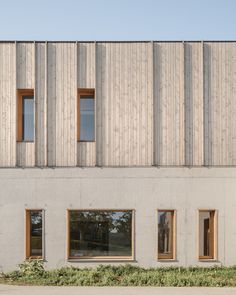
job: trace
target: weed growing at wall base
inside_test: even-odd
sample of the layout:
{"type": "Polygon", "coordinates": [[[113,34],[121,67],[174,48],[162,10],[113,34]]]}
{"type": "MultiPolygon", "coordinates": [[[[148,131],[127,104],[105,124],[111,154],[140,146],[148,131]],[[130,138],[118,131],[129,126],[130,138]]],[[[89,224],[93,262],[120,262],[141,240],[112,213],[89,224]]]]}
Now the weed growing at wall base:
{"type": "Polygon", "coordinates": [[[60,269],[50,270],[45,270],[43,266],[43,262],[39,260],[34,260],[30,261],[27,261],[19,265],[19,270],[7,273],[0,273],[0,283],[27,285],[41,285],[64,286],[173,286],[171,287],[196,286],[215,287],[236,286],[236,267],[218,267],[204,268],[194,267],[190,268],[176,267],[154,268],[146,269],[129,265],[121,266],[106,266],[102,265],[95,268],[85,268],[65,267],[60,269]]]}

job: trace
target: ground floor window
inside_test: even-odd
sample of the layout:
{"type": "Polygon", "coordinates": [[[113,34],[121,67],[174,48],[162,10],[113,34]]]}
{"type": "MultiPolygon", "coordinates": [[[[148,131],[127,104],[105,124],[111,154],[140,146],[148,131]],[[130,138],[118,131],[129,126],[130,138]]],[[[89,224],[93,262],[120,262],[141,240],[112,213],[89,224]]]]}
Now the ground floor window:
{"type": "Polygon", "coordinates": [[[29,258],[42,258],[43,254],[43,211],[41,210],[26,210],[26,257],[29,258]]]}
{"type": "Polygon", "coordinates": [[[174,259],[175,257],[175,211],[173,210],[158,210],[158,260],[167,259],[174,259]]]}
{"type": "Polygon", "coordinates": [[[133,259],[133,210],[87,210],[83,211],[79,210],[68,210],[68,225],[69,229],[68,248],[68,254],[69,258],[92,259],[133,259]]]}
{"type": "Polygon", "coordinates": [[[216,257],[216,211],[214,210],[200,210],[199,213],[199,259],[215,259],[216,257]]]}

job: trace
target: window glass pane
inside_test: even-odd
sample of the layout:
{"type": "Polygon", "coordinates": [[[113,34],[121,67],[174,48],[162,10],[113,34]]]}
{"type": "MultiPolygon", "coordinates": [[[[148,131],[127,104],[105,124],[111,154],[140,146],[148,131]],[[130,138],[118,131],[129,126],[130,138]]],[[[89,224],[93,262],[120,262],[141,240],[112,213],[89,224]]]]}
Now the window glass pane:
{"type": "Polygon", "coordinates": [[[30,214],[30,256],[42,256],[42,211],[31,211],[30,214]]]}
{"type": "Polygon", "coordinates": [[[81,97],[80,100],[80,140],[83,141],[94,141],[95,137],[94,128],[94,98],[91,97],[91,98],[86,97],[86,98],[81,97]]]}
{"type": "Polygon", "coordinates": [[[174,212],[172,211],[158,211],[158,255],[160,256],[164,256],[161,258],[165,258],[165,254],[168,258],[173,258],[173,218],[174,212]]]}
{"type": "Polygon", "coordinates": [[[132,256],[132,211],[123,212],[121,211],[117,212],[111,211],[70,211],[70,257],[83,257],[106,256],[132,256]]]}
{"type": "Polygon", "coordinates": [[[199,256],[203,257],[205,256],[214,258],[213,257],[213,251],[214,225],[214,212],[208,211],[200,211],[199,214],[199,256]]]}
{"type": "Polygon", "coordinates": [[[31,96],[23,96],[23,140],[28,141],[33,141],[34,139],[34,98],[31,96]]]}

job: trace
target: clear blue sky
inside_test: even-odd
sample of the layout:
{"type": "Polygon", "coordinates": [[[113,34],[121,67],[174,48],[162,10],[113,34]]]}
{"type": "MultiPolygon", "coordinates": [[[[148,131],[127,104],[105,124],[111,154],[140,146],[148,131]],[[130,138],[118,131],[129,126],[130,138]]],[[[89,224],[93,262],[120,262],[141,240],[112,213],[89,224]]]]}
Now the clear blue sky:
{"type": "Polygon", "coordinates": [[[236,0],[0,0],[0,40],[37,40],[223,40],[236,40],[236,0]]]}

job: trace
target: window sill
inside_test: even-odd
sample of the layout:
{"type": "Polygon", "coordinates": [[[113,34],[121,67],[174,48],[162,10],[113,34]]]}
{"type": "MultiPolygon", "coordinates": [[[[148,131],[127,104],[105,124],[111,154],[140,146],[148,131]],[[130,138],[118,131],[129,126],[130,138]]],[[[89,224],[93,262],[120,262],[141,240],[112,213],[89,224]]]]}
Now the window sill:
{"type": "Polygon", "coordinates": [[[217,259],[213,258],[214,259],[208,258],[204,258],[206,259],[202,258],[197,261],[202,262],[221,262],[217,259]]]}
{"type": "Polygon", "coordinates": [[[44,258],[41,256],[28,256],[30,257],[26,257],[26,260],[40,260],[44,261],[44,258]]]}
{"type": "Polygon", "coordinates": [[[17,143],[34,143],[36,141],[32,141],[22,140],[18,140],[17,143]]]}
{"type": "Polygon", "coordinates": [[[174,258],[161,258],[157,259],[157,262],[178,262],[178,260],[174,258]]]}
{"type": "Polygon", "coordinates": [[[97,142],[94,140],[88,141],[90,140],[85,141],[87,140],[81,141],[83,140],[78,140],[77,143],[93,143],[97,142]]]}
{"type": "Polygon", "coordinates": [[[133,262],[135,261],[133,257],[82,257],[84,258],[78,257],[70,257],[66,260],[69,262],[115,262],[115,261],[119,262],[126,261],[133,262]]]}

